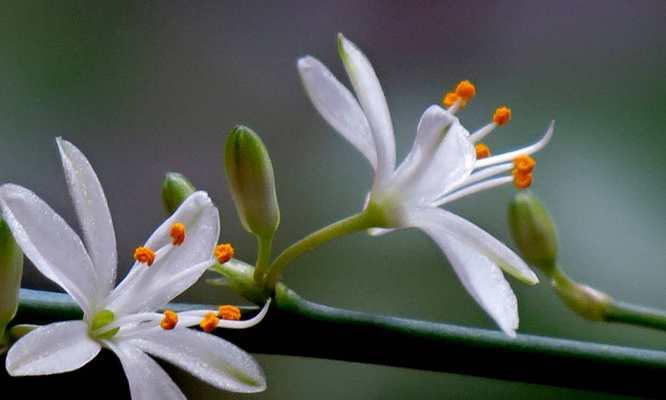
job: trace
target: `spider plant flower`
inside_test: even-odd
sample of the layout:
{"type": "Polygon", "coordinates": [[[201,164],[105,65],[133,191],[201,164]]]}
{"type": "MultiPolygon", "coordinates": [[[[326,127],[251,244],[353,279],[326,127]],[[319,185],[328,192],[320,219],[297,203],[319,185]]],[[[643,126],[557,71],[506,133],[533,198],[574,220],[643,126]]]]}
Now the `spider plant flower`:
{"type": "Polygon", "coordinates": [[[356,97],[318,60],[308,55],[298,60],[298,68],[306,91],[315,107],[326,121],[365,156],[375,171],[373,186],[367,197],[364,211],[379,216],[371,234],[380,234],[398,228],[418,228],[431,236],[445,254],[468,292],[508,335],[514,336],[518,325],[517,302],[514,293],[499,268],[528,284],[536,284],[538,279],[521,258],[505,245],[472,223],[440,207],[466,196],[512,182],[519,190],[530,186],[535,162],[530,156],[544,147],[552,137],[554,124],[550,124],[544,136],[534,144],[502,154],[491,155],[489,147],[480,142],[498,127],[509,122],[512,111],[507,107],[499,107],[494,114],[492,122],[471,134],[460,122],[455,113],[470,102],[476,93],[476,87],[469,81],[461,81],[453,91],[446,94],[442,106],[434,105],[425,110],[418,125],[414,144],[406,159],[396,168],[394,132],[387,104],[379,81],[369,60],[352,42],[339,34],[338,41],[339,53],[354,90],[356,97]]]}
{"type": "MultiPolygon", "coordinates": [[[[67,223],[42,200],[29,190],[13,184],[0,185],[0,209],[18,244],[40,272],[63,288],[76,301],[83,311],[83,320],[59,322],[41,327],[24,336],[11,347],[6,359],[6,369],[11,376],[46,375],[76,370],[90,361],[104,348],[113,351],[119,358],[128,380],[132,399],[185,399],[184,395],[162,368],[149,355],[167,361],[220,389],[237,392],[257,392],[265,389],[265,379],[259,366],[252,357],[232,344],[215,336],[186,328],[204,324],[203,315],[195,321],[196,310],[178,314],[168,310],[163,313],[155,312],[196,282],[214,261],[213,251],[220,231],[218,211],[204,191],[192,193],[134,254],[136,263],[122,282],[114,288],[117,258],[115,233],[105,195],[94,171],[85,156],[72,143],[57,139],[69,189],[83,234],[83,241],[67,223]]],[[[218,327],[244,328],[259,322],[265,313],[266,309],[255,318],[246,321],[206,318],[206,332],[218,327]]]]}

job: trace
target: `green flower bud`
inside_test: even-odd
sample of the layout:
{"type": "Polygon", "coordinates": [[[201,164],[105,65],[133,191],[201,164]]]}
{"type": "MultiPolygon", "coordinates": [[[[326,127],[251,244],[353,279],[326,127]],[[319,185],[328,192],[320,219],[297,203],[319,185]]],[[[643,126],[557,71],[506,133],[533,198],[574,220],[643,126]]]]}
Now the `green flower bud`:
{"type": "Polygon", "coordinates": [[[162,185],[162,197],[164,206],[167,213],[172,214],[182,203],[186,198],[196,191],[196,189],[188,179],[181,174],[173,172],[166,173],[166,175],[162,185]]]}
{"type": "Polygon", "coordinates": [[[555,226],[549,213],[537,197],[525,190],[516,194],[509,207],[509,221],[512,234],[523,257],[528,263],[540,268],[543,272],[550,276],[556,268],[556,263],[558,246],[557,233],[555,226]]]}
{"type": "Polygon", "coordinates": [[[23,266],[23,254],[14,239],[8,226],[4,220],[0,219],[0,342],[4,336],[5,328],[14,317],[18,307],[19,295],[23,266]]]}
{"type": "Polygon", "coordinates": [[[239,217],[246,230],[261,238],[272,238],[279,224],[280,214],[276,193],[273,169],[269,155],[260,137],[248,127],[242,126],[236,126],[230,131],[225,144],[225,167],[227,177],[239,217]]]}

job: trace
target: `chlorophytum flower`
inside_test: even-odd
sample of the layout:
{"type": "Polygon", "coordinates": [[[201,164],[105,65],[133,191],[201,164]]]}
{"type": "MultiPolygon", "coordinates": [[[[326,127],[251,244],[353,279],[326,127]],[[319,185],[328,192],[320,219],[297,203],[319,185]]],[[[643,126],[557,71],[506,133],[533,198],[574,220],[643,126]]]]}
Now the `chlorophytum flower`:
{"type": "Polygon", "coordinates": [[[370,62],[356,45],[339,34],[338,49],[356,97],[316,58],[309,56],[298,59],[298,69],[306,91],[317,110],[328,123],[366,157],[375,172],[372,188],[366,199],[364,214],[373,213],[380,216],[372,234],[379,234],[402,228],[418,228],[430,236],[446,255],[465,288],[506,334],[514,336],[519,322],[516,298],[501,269],[527,284],[536,284],[539,280],[522,259],[505,245],[477,226],[441,207],[468,195],[513,182],[517,188],[524,189],[531,184],[535,160],[529,156],[542,149],[553,136],[554,122],[550,125],[543,137],[536,143],[507,153],[491,156],[490,149],[480,141],[499,126],[506,124],[512,118],[509,107],[499,107],[493,116],[493,121],[471,134],[454,114],[467,104],[477,92],[475,86],[469,81],[461,81],[454,90],[444,95],[443,106],[433,105],[426,109],[419,122],[413,147],[402,163],[396,167],[395,142],[392,122],[382,88],[370,62]]]}
{"type": "Polygon", "coordinates": [[[167,310],[162,313],[156,311],[195,283],[215,261],[213,253],[220,231],[218,210],[204,191],[195,192],[133,253],[136,262],[124,280],[115,288],[117,256],[116,239],[106,198],[98,179],[89,162],[80,150],[65,140],[57,139],[68,186],[83,235],[83,241],[67,223],[32,191],[10,183],[0,186],[0,209],[20,247],[40,272],[63,288],[83,310],[83,320],[59,322],[40,327],[18,340],[11,348],[6,359],[6,368],[11,376],[46,375],[76,370],[90,361],[104,348],[113,351],[119,358],[128,380],[132,399],[185,399],[184,395],[168,375],[149,355],[162,359],[179,367],[217,388],[237,392],[256,392],[264,390],[266,385],[262,370],[251,356],[231,343],[212,335],[186,328],[198,325],[208,332],[217,327],[244,328],[260,322],[267,310],[267,305],[253,320],[239,321],[239,314],[223,310],[216,314],[206,310],[187,311],[180,314],[167,310]]]}

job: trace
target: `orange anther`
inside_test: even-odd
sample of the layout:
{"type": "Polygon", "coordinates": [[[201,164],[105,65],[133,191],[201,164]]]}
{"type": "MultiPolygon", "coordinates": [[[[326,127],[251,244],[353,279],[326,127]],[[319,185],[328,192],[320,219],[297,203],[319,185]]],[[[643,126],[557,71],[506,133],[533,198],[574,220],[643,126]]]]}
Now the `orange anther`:
{"type": "Polygon", "coordinates": [[[491,155],[491,151],[489,147],[486,145],[482,143],[477,143],[475,146],[476,156],[477,160],[489,157],[491,155]]]}
{"type": "Polygon", "coordinates": [[[523,174],[530,173],[533,171],[536,165],[536,161],[528,155],[520,155],[513,160],[514,168],[519,172],[523,174]]]}
{"type": "Polygon", "coordinates": [[[217,326],[219,322],[219,319],[214,312],[210,312],[206,314],[205,315],[199,324],[202,330],[208,333],[212,332],[217,326]]]}
{"type": "Polygon", "coordinates": [[[185,238],[186,231],[185,226],[183,223],[175,223],[171,226],[170,235],[173,238],[172,243],[174,245],[180,245],[184,242],[185,238]]]}
{"type": "Polygon", "coordinates": [[[223,305],[219,307],[217,316],[221,319],[226,320],[232,320],[237,321],[241,319],[241,311],[238,307],[231,305],[223,305]]]}
{"type": "Polygon", "coordinates": [[[513,180],[514,186],[518,189],[525,189],[531,186],[533,178],[532,173],[523,173],[517,170],[513,170],[513,180]]]}
{"type": "Polygon", "coordinates": [[[227,262],[234,256],[234,249],[232,245],[228,243],[220,244],[215,247],[214,253],[215,257],[221,265],[227,262]]]}
{"type": "Polygon", "coordinates": [[[465,101],[469,101],[473,97],[474,97],[476,93],[476,89],[473,83],[468,80],[464,80],[459,82],[455,90],[456,94],[465,101]]]}
{"type": "Polygon", "coordinates": [[[168,309],[164,311],[164,316],[161,320],[160,323],[160,327],[166,330],[171,330],[175,328],[178,322],[178,314],[173,311],[168,309]]]}
{"type": "Polygon", "coordinates": [[[139,247],[135,249],[134,255],[134,259],[138,262],[143,264],[147,264],[147,266],[151,266],[155,260],[155,252],[151,249],[147,247],[139,247]]]}
{"type": "Polygon", "coordinates": [[[511,109],[505,106],[502,106],[497,108],[493,115],[493,122],[498,125],[503,125],[507,123],[511,120],[512,114],[512,113],[511,109]]]}
{"type": "Polygon", "coordinates": [[[450,92],[446,93],[442,100],[442,104],[446,107],[450,107],[454,104],[459,100],[459,96],[454,92],[450,92]]]}

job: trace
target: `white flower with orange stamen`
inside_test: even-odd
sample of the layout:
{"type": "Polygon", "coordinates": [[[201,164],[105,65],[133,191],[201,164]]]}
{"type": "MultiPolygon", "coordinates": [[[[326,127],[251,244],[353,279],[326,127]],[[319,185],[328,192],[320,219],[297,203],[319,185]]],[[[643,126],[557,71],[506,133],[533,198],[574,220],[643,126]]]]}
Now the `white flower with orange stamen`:
{"type": "MultiPolygon", "coordinates": [[[[38,328],[22,338],[11,347],[6,359],[6,368],[11,376],[44,375],[66,372],[80,368],[93,359],[103,347],[111,350],[118,356],[126,374],[133,399],[185,399],[184,395],[167,374],[149,355],[165,360],[220,389],[236,392],[257,392],[266,389],[265,379],[260,367],[252,357],[234,345],[215,336],[186,328],[199,325],[206,310],[187,311],[178,314],[170,310],[161,313],[155,312],[196,282],[215,261],[213,253],[220,229],[218,211],[205,192],[194,192],[150,237],[146,243],[135,251],[136,263],[123,281],[114,289],[117,259],[115,234],[106,199],[98,179],[88,160],[74,145],[61,139],[57,140],[68,186],[83,233],[83,241],[62,218],[34,193],[11,183],[0,186],[0,209],[17,242],[39,271],[70,294],[83,310],[83,320],[54,323],[38,328]]],[[[207,326],[209,331],[217,327],[246,328],[259,322],[267,312],[267,305],[256,317],[245,321],[218,319],[207,326]]]]}
{"type": "Polygon", "coordinates": [[[489,147],[479,142],[498,126],[506,124],[511,119],[511,110],[506,107],[497,108],[492,122],[471,134],[461,124],[455,112],[466,105],[476,93],[476,87],[469,81],[461,81],[455,89],[444,96],[443,102],[447,109],[434,104],[425,111],[418,125],[414,145],[402,164],[396,168],[395,144],[392,122],[382,89],[368,58],[352,43],[339,34],[338,41],[339,53],[356,95],[345,88],[321,62],[309,55],[298,60],[298,68],[307,93],[322,117],[366,157],[375,171],[374,183],[366,201],[365,211],[382,213],[385,224],[370,232],[378,234],[399,228],[419,228],[432,237],[446,255],[468,292],[508,335],[514,336],[518,325],[517,300],[499,268],[529,284],[538,283],[537,277],[513,251],[474,224],[439,207],[473,193],[512,182],[519,188],[526,188],[531,182],[534,165],[530,155],[543,148],[553,136],[553,122],[538,143],[508,153],[491,156],[489,147]]]}

